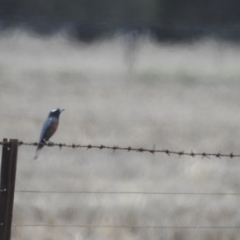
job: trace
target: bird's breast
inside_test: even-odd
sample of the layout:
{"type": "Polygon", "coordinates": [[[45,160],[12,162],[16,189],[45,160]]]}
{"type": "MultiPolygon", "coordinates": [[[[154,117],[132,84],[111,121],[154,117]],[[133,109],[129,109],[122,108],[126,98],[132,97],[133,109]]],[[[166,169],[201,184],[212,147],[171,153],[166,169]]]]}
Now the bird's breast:
{"type": "Polygon", "coordinates": [[[51,136],[55,133],[58,127],[58,121],[54,120],[53,119],[45,134],[44,139],[48,141],[51,136]]]}

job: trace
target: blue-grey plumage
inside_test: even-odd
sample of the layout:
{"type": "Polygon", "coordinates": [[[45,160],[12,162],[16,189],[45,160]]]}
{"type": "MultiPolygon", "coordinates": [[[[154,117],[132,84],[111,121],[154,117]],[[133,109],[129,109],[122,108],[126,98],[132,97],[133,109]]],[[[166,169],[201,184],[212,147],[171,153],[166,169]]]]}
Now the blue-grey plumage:
{"type": "Polygon", "coordinates": [[[36,160],[40,152],[44,145],[43,144],[48,142],[51,137],[55,132],[57,129],[59,121],[59,117],[61,112],[65,110],[64,109],[54,108],[56,109],[52,109],[49,114],[48,117],[43,125],[38,145],[34,159],[36,160]]]}

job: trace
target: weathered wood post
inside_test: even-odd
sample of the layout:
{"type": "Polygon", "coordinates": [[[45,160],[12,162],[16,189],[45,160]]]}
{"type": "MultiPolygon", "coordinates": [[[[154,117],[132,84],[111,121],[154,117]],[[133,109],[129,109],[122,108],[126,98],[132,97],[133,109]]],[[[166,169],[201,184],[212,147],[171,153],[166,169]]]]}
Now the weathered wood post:
{"type": "Polygon", "coordinates": [[[16,169],[17,163],[18,141],[17,139],[11,139],[9,142],[7,139],[3,139],[2,146],[2,160],[1,164],[0,187],[0,240],[10,240],[11,236],[11,230],[12,218],[14,198],[15,184],[16,169]]]}

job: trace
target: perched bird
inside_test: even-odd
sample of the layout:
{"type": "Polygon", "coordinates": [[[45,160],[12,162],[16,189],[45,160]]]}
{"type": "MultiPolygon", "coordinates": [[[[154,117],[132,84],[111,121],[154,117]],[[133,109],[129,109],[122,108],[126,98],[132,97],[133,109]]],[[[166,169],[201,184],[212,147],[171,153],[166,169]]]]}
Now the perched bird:
{"type": "Polygon", "coordinates": [[[59,117],[61,112],[65,110],[63,109],[55,108],[51,110],[48,117],[43,125],[39,141],[38,145],[34,159],[36,160],[40,152],[44,145],[42,144],[47,143],[48,143],[50,138],[55,132],[57,130],[59,122],[59,117]]]}

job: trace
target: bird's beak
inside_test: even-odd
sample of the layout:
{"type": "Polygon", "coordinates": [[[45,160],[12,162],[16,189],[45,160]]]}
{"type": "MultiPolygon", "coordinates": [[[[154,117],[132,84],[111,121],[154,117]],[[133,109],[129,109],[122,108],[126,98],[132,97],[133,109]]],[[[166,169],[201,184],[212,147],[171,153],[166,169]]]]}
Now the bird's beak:
{"type": "Polygon", "coordinates": [[[61,109],[60,112],[64,111],[66,109],[61,109]]]}

